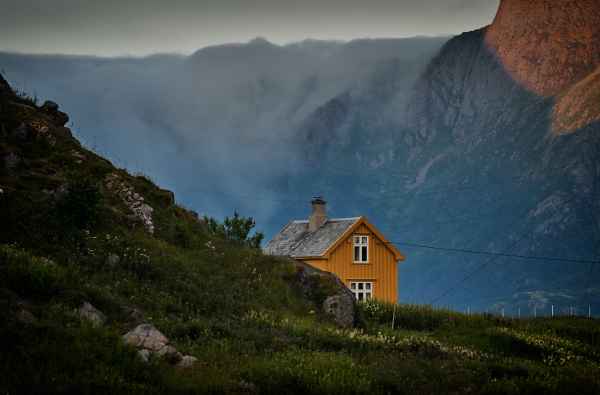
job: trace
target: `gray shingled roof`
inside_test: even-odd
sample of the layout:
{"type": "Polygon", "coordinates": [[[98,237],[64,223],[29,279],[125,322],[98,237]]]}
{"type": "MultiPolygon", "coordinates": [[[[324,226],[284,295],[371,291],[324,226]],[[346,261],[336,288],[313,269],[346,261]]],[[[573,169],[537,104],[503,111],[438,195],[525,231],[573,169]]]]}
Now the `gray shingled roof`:
{"type": "Polygon", "coordinates": [[[329,219],[320,228],[313,232],[308,232],[308,220],[303,220],[291,221],[277,234],[273,238],[264,248],[265,254],[272,255],[296,257],[311,257],[322,256],[329,247],[342,236],[344,232],[356,223],[361,217],[351,218],[329,219]]]}

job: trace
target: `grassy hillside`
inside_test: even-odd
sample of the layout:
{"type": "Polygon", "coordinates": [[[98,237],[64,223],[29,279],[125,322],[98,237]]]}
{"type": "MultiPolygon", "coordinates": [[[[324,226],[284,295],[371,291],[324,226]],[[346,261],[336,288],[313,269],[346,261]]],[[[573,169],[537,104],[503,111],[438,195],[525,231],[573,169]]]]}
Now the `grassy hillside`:
{"type": "Polygon", "coordinates": [[[0,323],[0,393],[68,392],[77,393],[423,393],[599,393],[600,327],[597,321],[577,318],[513,320],[484,316],[468,316],[416,306],[393,306],[373,302],[361,305],[356,329],[340,329],[319,307],[331,284],[317,282],[309,297],[302,291],[293,262],[262,255],[260,251],[215,234],[194,213],[175,204],[172,194],[155,186],[148,178],[129,174],[81,146],[63,126],[65,117],[50,107],[39,108],[32,100],[3,91],[0,80],[0,307],[3,319],[0,323]],[[155,324],[179,351],[199,359],[191,368],[182,369],[159,357],[143,362],[134,348],[125,345],[121,336],[141,322],[155,324]],[[99,326],[80,318],[76,310],[87,301],[104,313],[107,321],[99,326]]]}

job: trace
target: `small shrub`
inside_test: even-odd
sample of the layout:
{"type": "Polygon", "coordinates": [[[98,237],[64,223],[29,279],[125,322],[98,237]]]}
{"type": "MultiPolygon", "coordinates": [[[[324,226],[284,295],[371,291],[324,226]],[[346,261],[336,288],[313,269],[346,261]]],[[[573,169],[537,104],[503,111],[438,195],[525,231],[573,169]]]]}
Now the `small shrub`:
{"type": "Polygon", "coordinates": [[[235,211],[233,217],[226,217],[223,223],[220,223],[213,218],[206,217],[204,218],[210,233],[217,237],[253,248],[259,248],[264,237],[263,233],[257,232],[250,236],[251,231],[255,226],[255,220],[251,217],[242,217],[235,211]]]}

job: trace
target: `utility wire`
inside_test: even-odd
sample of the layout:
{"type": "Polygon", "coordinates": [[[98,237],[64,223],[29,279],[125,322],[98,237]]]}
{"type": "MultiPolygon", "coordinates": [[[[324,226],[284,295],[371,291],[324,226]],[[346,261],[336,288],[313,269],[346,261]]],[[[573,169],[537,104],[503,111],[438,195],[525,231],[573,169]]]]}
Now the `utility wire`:
{"type": "Polygon", "coordinates": [[[480,255],[511,258],[528,260],[549,261],[570,263],[593,264],[600,263],[598,260],[591,260],[568,258],[559,258],[553,257],[535,256],[497,252],[468,249],[454,248],[448,248],[424,244],[393,241],[388,243],[404,246],[440,251],[462,253],[476,255],[480,255]]]}
{"type": "MultiPolygon", "coordinates": [[[[453,286],[445,291],[441,294],[430,301],[430,304],[434,304],[446,296],[452,293],[457,290],[459,286],[473,277],[478,273],[503,256],[504,255],[493,255],[487,260],[478,266],[472,271],[466,275],[458,282],[453,286]]],[[[525,235],[515,241],[508,249],[509,250],[513,248],[523,239],[525,235]]]]}
{"type": "MultiPolygon", "coordinates": [[[[436,247],[422,244],[410,243],[406,244],[412,244],[419,248],[425,248],[437,250],[457,252],[490,256],[490,258],[478,266],[472,271],[463,277],[460,281],[450,288],[445,291],[439,296],[433,299],[430,303],[432,304],[458,289],[459,286],[487,267],[496,260],[503,257],[523,259],[561,262],[589,264],[593,265],[600,262],[597,261],[577,259],[546,257],[532,256],[516,254],[488,252],[474,250],[436,247]]],[[[519,238],[506,250],[508,251],[512,250],[516,245],[524,239],[528,235],[524,234],[519,238]]],[[[574,197],[565,202],[568,203],[575,199],[574,197]]]]}

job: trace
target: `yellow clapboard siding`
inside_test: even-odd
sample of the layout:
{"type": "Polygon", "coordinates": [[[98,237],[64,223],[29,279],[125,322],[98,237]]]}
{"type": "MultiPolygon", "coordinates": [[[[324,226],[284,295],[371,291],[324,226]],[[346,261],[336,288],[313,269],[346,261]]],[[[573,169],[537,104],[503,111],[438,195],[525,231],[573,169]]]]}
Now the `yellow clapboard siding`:
{"type": "Polygon", "coordinates": [[[322,259],[303,259],[309,264],[320,269],[334,273],[349,287],[351,281],[364,280],[373,282],[373,295],[375,299],[396,303],[398,294],[397,263],[396,257],[386,243],[382,240],[363,223],[356,227],[353,232],[345,237],[330,254],[322,259]],[[353,259],[353,235],[369,235],[369,255],[367,264],[354,264],[353,259]]]}

